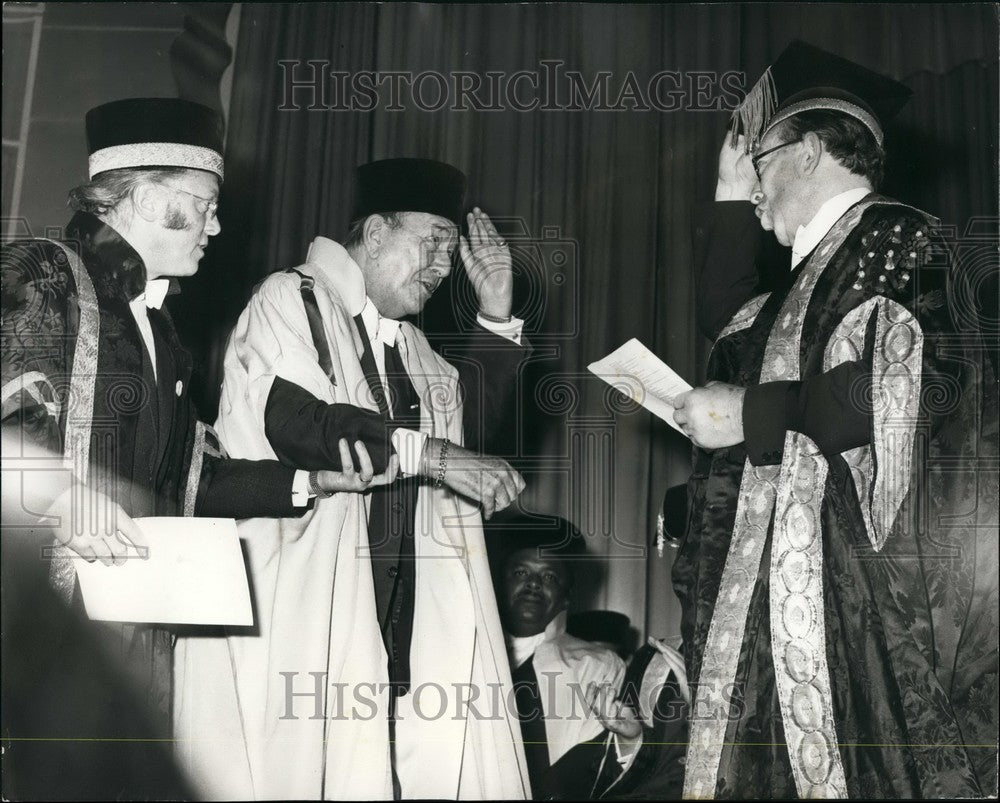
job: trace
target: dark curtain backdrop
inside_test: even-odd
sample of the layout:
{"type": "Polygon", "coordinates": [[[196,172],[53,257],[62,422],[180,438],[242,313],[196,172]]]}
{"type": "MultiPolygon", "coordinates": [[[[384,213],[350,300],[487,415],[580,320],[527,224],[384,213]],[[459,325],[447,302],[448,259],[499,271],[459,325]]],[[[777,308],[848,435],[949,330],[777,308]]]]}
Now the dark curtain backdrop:
{"type": "MultiPolygon", "coordinates": [[[[892,154],[885,191],[935,213],[963,232],[970,219],[997,214],[997,22],[992,6],[779,4],[743,5],[602,5],[244,4],[236,53],[225,182],[220,211],[223,229],[175,312],[201,368],[204,416],[214,419],[224,340],[255,284],[270,272],[299,264],[316,234],[341,238],[350,214],[352,169],[361,162],[393,156],[434,157],[460,166],[469,175],[468,203],[489,211],[514,245],[517,264],[517,300],[536,351],[525,371],[520,449],[513,457],[529,481],[521,502],[527,510],[570,517],[591,539],[591,551],[609,558],[600,591],[584,603],[627,613],[640,634],[677,635],[677,605],[669,585],[670,551],[661,559],[645,550],[665,488],[686,479],[691,451],[686,440],[647,413],[633,409],[586,372],[587,364],[635,336],[695,384],[702,378],[709,345],[695,332],[691,228],[696,204],[713,196],[717,151],[729,116],[724,111],[457,111],[387,110],[387,94],[373,112],[283,109],[284,76],[278,61],[328,61],[333,71],[539,72],[541,60],[559,60],[590,82],[606,70],[615,95],[630,71],[643,87],[656,71],[745,71],[751,84],[791,38],[800,37],[905,81],[917,94],[886,139],[892,154]]],[[[460,269],[429,304],[419,322],[443,351],[468,323],[472,297],[460,269]]]]}

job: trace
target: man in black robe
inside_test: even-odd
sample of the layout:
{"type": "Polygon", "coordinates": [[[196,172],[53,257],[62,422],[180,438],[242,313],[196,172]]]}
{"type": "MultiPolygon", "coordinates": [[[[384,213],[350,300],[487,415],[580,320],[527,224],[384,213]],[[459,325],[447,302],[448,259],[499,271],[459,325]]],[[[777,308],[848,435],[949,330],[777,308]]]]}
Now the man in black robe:
{"type": "Polygon", "coordinates": [[[694,694],[684,793],[700,797],[904,797],[981,796],[995,793],[997,669],[996,386],[978,330],[949,303],[961,278],[950,273],[948,251],[926,214],[874,193],[882,172],[882,124],[906,101],[907,89],[832,55],[795,42],[763,78],[738,113],[746,147],[756,174],[752,192],[757,219],[792,251],[792,271],[758,296],[745,206],[729,209],[737,219],[711,244],[701,285],[700,321],[717,339],[707,374],[712,382],[680,399],[676,419],[696,444],[689,527],[672,575],[680,599],[686,660],[694,694]]]}
{"type": "MultiPolygon", "coordinates": [[[[86,622],[81,610],[74,558],[118,563],[135,555],[143,540],[132,516],[292,516],[306,509],[293,503],[293,486],[305,487],[308,476],[276,461],[226,460],[210,428],[198,422],[189,394],[192,365],[161,302],[174,278],[194,274],[210,238],[221,230],[215,211],[223,172],[221,116],[202,105],[175,99],[136,99],[108,103],[87,113],[90,181],[69,193],[75,213],[61,242],[42,239],[16,241],[3,248],[2,385],[5,458],[30,445],[67,461],[52,471],[24,470],[4,482],[22,482],[21,511],[5,509],[5,571],[4,686],[5,792],[20,798],[174,796],[181,787],[167,775],[130,770],[144,765],[161,767],[163,747],[170,735],[172,634],[161,627],[86,622]],[[59,610],[51,594],[28,587],[47,577],[71,610],[59,610]],[[76,774],[81,784],[71,792],[60,782],[61,770],[76,774]],[[34,605],[40,622],[36,630],[22,626],[34,605]],[[131,686],[112,697],[112,676],[131,686]]],[[[362,489],[368,481],[324,470],[317,473],[316,482],[328,491],[362,489]]],[[[34,453],[34,466],[53,468],[34,453]]]]}

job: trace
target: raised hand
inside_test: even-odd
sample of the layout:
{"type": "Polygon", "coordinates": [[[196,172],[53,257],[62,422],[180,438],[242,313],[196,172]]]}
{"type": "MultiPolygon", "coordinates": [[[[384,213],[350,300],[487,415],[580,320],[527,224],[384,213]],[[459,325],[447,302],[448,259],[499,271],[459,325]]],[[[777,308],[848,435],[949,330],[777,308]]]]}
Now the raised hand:
{"type": "Polygon", "coordinates": [[[469,234],[468,240],[463,236],[460,242],[460,252],[464,267],[477,295],[480,311],[491,318],[505,319],[511,316],[513,284],[512,263],[508,245],[498,233],[489,216],[477,207],[467,215],[469,234]]]}
{"type": "Polygon", "coordinates": [[[751,201],[757,189],[758,179],[751,160],[751,155],[745,152],[745,137],[740,134],[734,147],[731,143],[731,138],[727,134],[720,150],[718,166],[718,179],[715,197],[715,201],[751,201]]]}

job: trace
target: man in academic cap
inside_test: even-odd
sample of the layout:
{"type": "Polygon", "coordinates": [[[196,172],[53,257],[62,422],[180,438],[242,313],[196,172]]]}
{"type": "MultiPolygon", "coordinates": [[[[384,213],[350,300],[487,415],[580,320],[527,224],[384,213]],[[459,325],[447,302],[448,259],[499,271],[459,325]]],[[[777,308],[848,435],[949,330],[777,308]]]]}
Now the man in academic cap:
{"type": "MultiPolygon", "coordinates": [[[[80,614],[75,558],[120,564],[145,543],[132,517],[198,515],[238,517],[296,515],[292,492],[297,472],[276,461],[224,460],[211,429],[198,422],[189,395],[192,365],[161,302],[172,280],[194,274],[210,238],[220,231],[215,207],[223,174],[221,116],[202,105],[178,99],[129,99],[101,105],[86,114],[90,180],[68,194],[75,213],[61,242],[41,239],[14,241],[3,248],[2,385],[6,458],[12,444],[30,442],[63,459],[59,470],[23,472],[24,509],[47,514],[36,533],[56,533],[60,548],[35,543],[33,555],[55,556],[44,566],[56,590],[75,607],[66,617],[80,614]]],[[[81,631],[67,621],[35,648],[6,642],[4,653],[19,656],[16,671],[5,671],[4,678],[48,679],[37,690],[38,719],[24,716],[38,731],[4,734],[17,738],[5,753],[5,788],[30,797],[62,796],[57,767],[81,780],[80,794],[111,798],[174,796],[178,787],[139,783],[129,769],[152,760],[144,751],[170,736],[172,634],[160,627],[95,623],[81,631]],[[122,661],[134,688],[120,694],[149,707],[149,716],[112,715],[119,699],[101,698],[105,668],[122,661]],[[93,638],[95,657],[108,650],[111,659],[78,660],[80,632],[93,638]],[[83,764],[97,775],[92,783],[84,779],[83,764]]],[[[364,484],[324,470],[316,480],[329,490],[362,488],[364,484]]],[[[21,562],[14,583],[38,572],[21,562]]],[[[299,472],[298,480],[304,487],[308,473],[299,472]]]]}
{"type": "Polygon", "coordinates": [[[450,165],[422,159],[391,159],[358,168],[354,221],[343,243],[317,236],[302,266],[269,276],[257,289],[228,343],[218,429],[226,446],[241,456],[274,457],[310,469],[335,456],[338,437],[367,445],[378,470],[398,458],[402,479],[384,492],[318,498],[304,518],[242,522],[256,596],[259,634],[186,644],[180,664],[186,696],[179,697],[178,720],[191,745],[185,763],[208,796],[261,798],[519,798],[528,787],[517,723],[504,708],[488,718],[469,714],[463,701],[510,685],[502,635],[483,544],[482,519],[509,505],[523,489],[523,479],[503,460],[476,451],[489,432],[477,422],[496,424],[512,397],[518,365],[527,353],[519,320],[512,318],[510,251],[486,215],[476,209],[466,217],[469,237],[459,236],[465,177],[450,165]],[[478,297],[478,326],[467,352],[452,365],[432,350],[420,329],[401,319],[418,314],[451,271],[456,249],[478,297]],[[209,752],[196,739],[205,731],[218,735],[209,752]]]}
{"type": "Polygon", "coordinates": [[[798,42],[791,45],[748,96],[735,118],[746,157],[723,155],[722,197],[751,169],[755,178],[742,184],[761,224],[792,250],[790,272],[756,296],[752,238],[726,260],[709,256],[701,284],[709,299],[701,324],[718,335],[707,372],[712,382],[681,397],[675,418],[696,444],[688,533],[674,564],[689,678],[695,691],[685,781],[686,797],[974,797],[995,794],[997,685],[996,388],[978,333],[950,302],[956,278],[932,217],[876,193],[884,162],[883,127],[909,96],[905,87],[842,59],[798,42]]]}

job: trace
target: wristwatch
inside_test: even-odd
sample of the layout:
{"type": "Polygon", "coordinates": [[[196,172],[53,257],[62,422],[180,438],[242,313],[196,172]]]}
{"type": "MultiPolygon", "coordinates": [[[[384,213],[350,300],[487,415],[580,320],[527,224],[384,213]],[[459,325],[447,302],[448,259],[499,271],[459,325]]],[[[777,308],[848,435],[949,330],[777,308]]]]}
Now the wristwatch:
{"type": "Polygon", "coordinates": [[[309,472],[308,477],[308,489],[311,494],[318,498],[328,498],[334,495],[335,491],[328,491],[322,488],[318,481],[318,471],[314,470],[309,472]]]}

